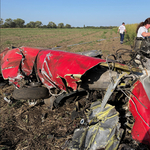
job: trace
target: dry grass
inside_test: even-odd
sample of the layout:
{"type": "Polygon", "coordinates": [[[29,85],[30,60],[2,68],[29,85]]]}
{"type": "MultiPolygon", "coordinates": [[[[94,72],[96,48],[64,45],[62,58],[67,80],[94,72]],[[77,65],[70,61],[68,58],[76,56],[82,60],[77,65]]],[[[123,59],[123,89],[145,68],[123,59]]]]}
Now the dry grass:
{"type": "MultiPolygon", "coordinates": [[[[32,29],[28,28],[13,28],[15,29],[9,28],[5,29],[1,28],[1,34],[0,51],[4,50],[7,47],[15,46],[16,47],[24,46],[37,47],[50,48],[59,47],[60,50],[63,50],[71,52],[78,52],[91,50],[96,49],[98,50],[101,49],[105,55],[113,52],[113,50],[117,50],[118,48],[123,47],[119,42],[119,34],[116,34],[116,29],[40,29],[36,28],[32,29]]],[[[124,45],[125,49],[126,48],[128,46],[124,45]]]]}

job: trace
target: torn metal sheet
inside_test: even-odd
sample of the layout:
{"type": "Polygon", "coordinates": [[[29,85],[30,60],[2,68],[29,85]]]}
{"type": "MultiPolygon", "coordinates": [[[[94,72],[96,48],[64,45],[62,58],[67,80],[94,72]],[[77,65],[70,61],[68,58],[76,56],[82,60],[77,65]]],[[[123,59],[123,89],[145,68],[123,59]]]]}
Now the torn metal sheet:
{"type": "Polygon", "coordinates": [[[104,109],[104,108],[110,97],[119,83],[122,77],[123,77],[128,74],[125,72],[124,73],[119,75],[119,77],[115,77],[117,78],[115,80],[111,80],[110,84],[109,85],[103,100],[102,102],[101,109],[100,107],[101,111],[104,109]]]}
{"type": "Polygon", "coordinates": [[[33,72],[33,68],[35,61],[35,60],[37,56],[37,55],[41,49],[42,48],[36,48],[26,47],[22,47],[18,49],[22,52],[23,58],[21,64],[21,68],[23,72],[24,72],[26,76],[28,76],[33,72]]]}
{"type": "Polygon", "coordinates": [[[44,51],[40,51],[37,58],[37,71],[40,78],[44,83],[45,84],[47,84],[47,88],[49,86],[59,87],[58,88],[66,90],[65,84],[69,87],[70,87],[74,90],[78,89],[77,88],[77,83],[80,79],[81,76],[87,71],[93,67],[97,65],[102,62],[105,62],[105,60],[101,59],[99,59],[78,54],[55,50],[42,50],[44,51]]]}
{"type": "Polygon", "coordinates": [[[29,76],[32,74],[34,65],[35,65],[35,73],[37,73],[43,84],[49,89],[53,87],[60,89],[66,90],[66,86],[70,87],[74,90],[78,89],[77,88],[77,82],[80,81],[80,77],[88,70],[102,62],[105,62],[105,60],[72,53],[62,51],[46,49],[39,48],[23,47],[18,47],[20,48],[15,48],[11,50],[8,49],[2,52],[0,58],[1,56],[1,68],[3,76],[6,79],[10,79],[13,83],[19,87],[18,83],[15,83],[20,80],[25,76],[29,76]]]}
{"type": "Polygon", "coordinates": [[[10,50],[11,49],[4,50],[1,54],[1,68],[4,79],[15,78],[17,79],[19,74],[21,74],[22,71],[25,75],[29,76],[32,72],[33,70],[33,66],[35,62],[35,59],[38,53],[41,49],[25,47],[19,47],[21,48],[17,48],[10,50]]]}
{"type": "Polygon", "coordinates": [[[22,58],[22,54],[21,54],[19,49],[15,49],[11,50],[7,49],[9,50],[5,50],[2,54],[1,52],[1,68],[2,74],[4,79],[13,78],[17,77],[20,72],[20,68],[19,67],[21,63],[22,58]]]}

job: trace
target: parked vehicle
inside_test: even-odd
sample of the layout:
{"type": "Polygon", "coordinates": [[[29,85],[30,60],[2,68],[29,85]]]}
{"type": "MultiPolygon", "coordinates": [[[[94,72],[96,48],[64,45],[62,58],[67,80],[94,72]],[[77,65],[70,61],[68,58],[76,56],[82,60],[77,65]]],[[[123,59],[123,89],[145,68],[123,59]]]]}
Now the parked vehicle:
{"type": "Polygon", "coordinates": [[[87,120],[88,126],[84,128],[75,130],[72,141],[69,147],[71,149],[98,149],[102,148],[111,149],[117,149],[123,137],[125,137],[128,130],[132,129],[132,138],[136,141],[150,146],[150,120],[149,116],[150,112],[150,72],[148,67],[149,63],[149,54],[147,50],[146,54],[139,50],[132,51],[119,49],[114,56],[113,54],[114,59],[109,59],[109,57],[103,60],[99,54],[90,56],[86,53],[77,54],[63,51],[40,48],[20,47],[19,48],[7,49],[0,53],[1,70],[3,78],[7,80],[17,88],[13,91],[12,98],[18,100],[23,99],[29,101],[29,104],[35,104],[38,99],[44,100],[44,101],[50,108],[57,107],[68,97],[76,95],[82,92],[86,93],[88,99],[91,91],[96,91],[97,95],[101,95],[101,99],[94,102],[89,109],[89,113],[87,114],[87,120]],[[130,53],[131,59],[127,61],[122,59],[123,53],[130,53]]]}

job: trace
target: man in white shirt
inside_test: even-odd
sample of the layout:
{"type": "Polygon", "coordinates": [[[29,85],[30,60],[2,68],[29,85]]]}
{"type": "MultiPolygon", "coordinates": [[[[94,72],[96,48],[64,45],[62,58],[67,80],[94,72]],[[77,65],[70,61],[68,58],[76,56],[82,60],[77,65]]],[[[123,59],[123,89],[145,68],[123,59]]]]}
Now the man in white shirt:
{"type": "Polygon", "coordinates": [[[125,24],[124,21],[120,27],[119,25],[118,32],[120,31],[120,43],[123,44],[124,36],[124,35],[126,32],[125,24]]]}

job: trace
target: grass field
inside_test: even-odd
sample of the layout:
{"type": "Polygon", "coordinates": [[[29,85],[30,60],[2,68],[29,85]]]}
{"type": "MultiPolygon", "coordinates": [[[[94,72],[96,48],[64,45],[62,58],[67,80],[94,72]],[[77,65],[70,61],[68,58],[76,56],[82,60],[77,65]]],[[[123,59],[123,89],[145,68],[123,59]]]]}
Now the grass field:
{"type": "Polygon", "coordinates": [[[1,40],[0,45],[0,51],[1,51],[7,47],[16,46],[14,47],[24,46],[39,47],[50,48],[57,47],[57,46],[66,51],[73,51],[73,52],[89,50],[101,48],[97,46],[104,39],[108,41],[108,42],[113,38],[120,35],[116,35],[117,29],[48,29],[28,28],[1,28],[0,31],[1,35],[0,36],[1,40]]]}
{"type": "Polygon", "coordinates": [[[134,42],[129,42],[133,36],[132,36],[131,32],[127,32],[126,36],[125,34],[126,39],[124,44],[120,44],[120,36],[117,32],[118,28],[110,29],[90,29],[85,28],[81,29],[53,29],[43,28],[45,29],[37,28],[1,28],[0,31],[0,52],[4,50],[7,47],[11,48],[12,46],[19,47],[23,46],[36,47],[47,48],[49,49],[54,48],[57,50],[62,50],[70,52],[81,52],[93,50],[101,50],[105,59],[109,54],[113,54],[119,49],[131,49],[131,44],[134,42]]]}

